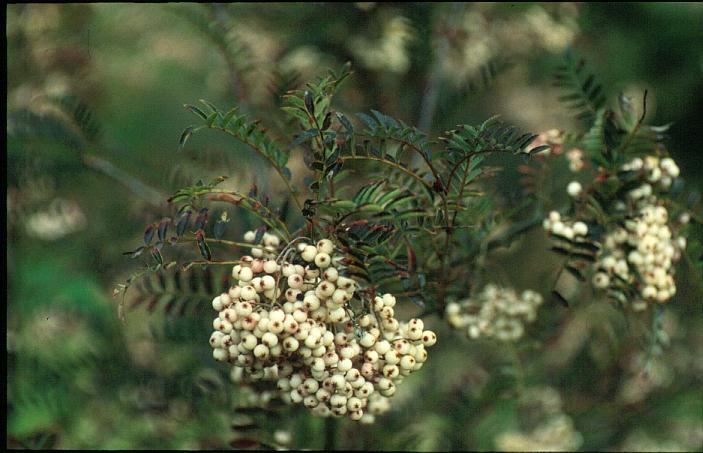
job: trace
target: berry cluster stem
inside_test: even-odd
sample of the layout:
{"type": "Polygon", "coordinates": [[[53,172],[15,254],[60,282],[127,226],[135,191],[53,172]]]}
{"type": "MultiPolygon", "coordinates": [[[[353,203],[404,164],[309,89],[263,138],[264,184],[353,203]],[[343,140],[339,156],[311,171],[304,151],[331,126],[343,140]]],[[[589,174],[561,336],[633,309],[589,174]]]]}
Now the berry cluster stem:
{"type": "Polygon", "coordinates": [[[337,429],[338,425],[336,419],[332,417],[329,417],[324,420],[324,445],[323,450],[327,451],[331,451],[336,450],[337,433],[337,429]]]}

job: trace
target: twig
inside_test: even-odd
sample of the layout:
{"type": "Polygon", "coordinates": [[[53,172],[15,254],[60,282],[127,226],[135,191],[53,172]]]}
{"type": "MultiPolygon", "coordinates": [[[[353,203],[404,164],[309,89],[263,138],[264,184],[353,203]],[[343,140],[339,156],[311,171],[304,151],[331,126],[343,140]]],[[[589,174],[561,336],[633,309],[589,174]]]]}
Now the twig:
{"type": "Polygon", "coordinates": [[[114,165],[110,162],[102,158],[92,155],[85,154],[81,156],[85,165],[114,179],[155,207],[162,207],[165,203],[166,195],[142,182],[136,178],[125,172],[114,165]]]}
{"type": "Polygon", "coordinates": [[[648,91],[645,89],[643,97],[643,110],[641,115],[636,124],[632,130],[628,135],[624,143],[621,145],[620,150],[623,152],[628,148],[637,133],[641,127],[643,123],[647,113],[647,99],[648,91]]]}
{"type": "Polygon", "coordinates": [[[446,20],[444,25],[446,29],[439,41],[435,59],[433,61],[433,66],[424,91],[424,96],[422,100],[420,115],[418,121],[418,128],[423,131],[429,133],[436,109],[441,86],[441,64],[446,58],[450,48],[447,33],[455,27],[457,21],[462,17],[460,13],[465,4],[457,2],[452,4],[452,8],[446,20]]]}
{"type": "Polygon", "coordinates": [[[423,185],[427,190],[431,192],[433,190],[431,185],[415,173],[409,169],[397,163],[377,157],[371,156],[340,156],[340,160],[344,161],[353,160],[361,160],[374,161],[379,162],[392,167],[410,176],[415,179],[423,185]]]}

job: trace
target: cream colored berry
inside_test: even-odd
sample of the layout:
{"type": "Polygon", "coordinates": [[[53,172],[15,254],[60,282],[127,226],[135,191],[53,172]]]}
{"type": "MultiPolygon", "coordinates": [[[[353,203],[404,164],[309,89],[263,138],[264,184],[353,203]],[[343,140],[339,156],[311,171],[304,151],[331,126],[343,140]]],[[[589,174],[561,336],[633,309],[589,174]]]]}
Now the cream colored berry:
{"type": "Polygon", "coordinates": [[[259,359],[266,359],[269,355],[269,349],[266,345],[262,344],[259,344],[254,348],[253,352],[255,357],[259,359]]]}
{"type": "Polygon", "coordinates": [[[274,288],[276,281],[273,277],[269,275],[266,275],[261,278],[261,286],[266,290],[274,288]]]}
{"type": "Polygon", "coordinates": [[[253,272],[251,268],[247,267],[243,267],[239,272],[239,280],[246,283],[246,282],[250,282],[253,278],[253,272]]]}
{"type": "Polygon", "coordinates": [[[436,343],[437,339],[436,335],[433,331],[429,330],[427,330],[423,332],[422,339],[423,344],[428,347],[432,346],[436,343]]]}
{"type": "Polygon", "coordinates": [[[287,280],[289,288],[298,289],[302,287],[303,285],[303,277],[297,274],[292,274],[294,275],[289,276],[287,280]]]}
{"type": "Polygon", "coordinates": [[[226,361],[228,358],[228,352],[224,349],[220,348],[216,348],[214,349],[213,350],[213,358],[218,361],[226,361]]]}
{"type": "Polygon", "coordinates": [[[293,352],[299,349],[299,344],[298,340],[293,337],[289,337],[285,339],[284,339],[282,344],[284,349],[285,350],[289,352],[293,352]]]}
{"type": "Polygon", "coordinates": [[[317,251],[317,247],[308,245],[302,250],[301,255],[302,259],[308,262],[313,262],[318,252],[317,251]]]}
{"type": "Polygon", "coordinates": [[[323,278],[328,281],[333,282],[335,282],[338,278],[338,272],[336,268],[332,267],[328,267],[323,273],[323,278]]]}
{"type": "Polygon", "coordinates": [[[339,276],[336,283],[337,287],[347,290],[352,289],[354,286],[354,282],[352,279],[345,277],[339,276]]]}
{"type": "Polygon", "coordinates": [[[409,370],[414,368],[413,367],[415,366],[416,360],[413,356],[407,355],[406,355],[401,358],[400,365],[401,368],[409,370]]]}
{"type": "Polygon", "coordinates": [[[573,231],[574,235],[579,236],[586,236],[588,232],[588,226],[583,222],[578,222],[574,223],[573,227],[573,231]]]}
{"type": "Polygon", "coordinates": [[[296,270],[294,265],[289,263],[285,263],[281,265],[281,272],[283,276],[287,278],[296,273],[296,270]]]}
{"type": "Polygon", "coordinates": [[[573,181],[568,184],[567,189],[567,193],[572,197],[578,197],[581,193],[583,189],[582,184],[577,181],[573,181]]]}
{"type": "Polygon", "coordinates": [[[267,274],[272,274],[278,271],[278,265],[276,261],[274,260],[269,260],[264,263],[263,268],[264,272],[269,273],[267,274]]]}
{"type": "Polygon", "coordinates": [[[318,297],[327,298],[331,297],[335,290],[336,289],[333,283],[327,281],[323,281],[316,289],[316,294],[318,297]]]}
{"type": "Polygon", "coordinates": [[[339,306],[343,305],[345,303],[350,300],[350,297],[346,291],[342,289],[336,289],[333,293],[331,298],[334,303],[339,306]]]}
{"type": "Polygon", "coordinates": [[[216,296],[213,300],[212,302],[212,306],[215,311],[221,311],[223,308],[223,304],[222,304],[220,296],[216,296]]]}
{"type": "Polygon", "coordinates": [[[244,286],[241,290],[240,294],[240,298],[244,301],[248,301],[255,300],[257,296],[255,288],[252,286],[244,286]]]}
{"type": "Polygon", "coordinates": [[[597,272],[593,277],[593,283],[595,287],[599,289],[603,289],[607,288],[610,283],[610,279],[607,274],[606,274],[602,272],[597,272]]]}
{"type": "Polygon", "coordinates": [[[343,359],[338,362],[337,365],[337,369],[342,372],[346,372],[352,368],[352,362],[351,360],[347,358],[348,359],[343,359]]]}
{"type": "Polygon", "coordinates": [[[271,332],[267,332],[262,335],[261,339],[262,343],[263,344],[270,348],[275,347],[278,343],[278,336],[275,334],[271,332]]]}
{"type": "Polygon", "coordinates": [[[323,239],[317,242],[317,251],[321,253],[332,254],[334,250],[334,244],[328,239],[323,239]]]}

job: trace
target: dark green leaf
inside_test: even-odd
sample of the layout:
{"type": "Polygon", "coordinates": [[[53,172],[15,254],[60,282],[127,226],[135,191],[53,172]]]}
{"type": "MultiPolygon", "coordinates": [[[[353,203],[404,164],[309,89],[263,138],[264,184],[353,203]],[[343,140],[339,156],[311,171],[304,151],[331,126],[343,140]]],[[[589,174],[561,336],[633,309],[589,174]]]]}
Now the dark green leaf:
{"type": "Polygon", "coordinates": [[[315,112],[315,107],[312,93],[308,92],[310,91],[305,91],[304,96],[304,100],[305,106],[310,115],[314,116],[315,112]]]}
{"type": "Polygon", "coordinates": [[[189,223],[190,218],[192,214],[192,211],[188,210],[188,211],[184,212],[179,220],[178,225],[177,223],[176,233],[179,237],[183,235],[187,228],[189,223]]]}
{"type": "Polygon", "coordinates": [[[155,227],[153,224],[149,224],[151,225],[148,225],[144,233],[144,243],[145,245],[149,245],[154,235],[155,231],[155,227]]]}
{"type": "Polygon", "coordinates": [[[158,248],[156,247],[152,247],[151,250],[151,255],[157,263],[159,266],[163,265],[163,259],[161,254],[158,248]]]}
{"type": "Polygon", "coordinates": [[[210,249],[205,239],[204,234],[200,229],[196,234],[196,240],[201,255],[205,260],[210,261],[212,257],[210,249]]]}
{"type": "Polygon", "coordinates": [[[208,117],[202,110],[195,106],[189,104],[185,104],[184,107],[192,113],[196,114],[198,116],[202,119],[206,121],[208,120],[208,117]]]}
{"type": "Polygon", "coordinates": [[[164,218],[160,223],[158,229],[158,235],[159,241],[163,242],[165,240],[168,229],[169,226],[171,222],[171,218],[164,218]]]}
{"type": "Polygon", "coordinates": [[[193,127],[191,126],[192,127],[187,127],[183,132],[180,137],[178,147],[178,151],[182,150],[184,147],[187,141],[192,134],[193,132],[193,127]]]}
{"type": "Polygon", "coordinates": [[[129,255],[132,259],[136,258],[141,255],[146,248],[145,246],[141,246],[139,247],[133,251],[128,252],[124,252],[123,255],[129,255]]]}

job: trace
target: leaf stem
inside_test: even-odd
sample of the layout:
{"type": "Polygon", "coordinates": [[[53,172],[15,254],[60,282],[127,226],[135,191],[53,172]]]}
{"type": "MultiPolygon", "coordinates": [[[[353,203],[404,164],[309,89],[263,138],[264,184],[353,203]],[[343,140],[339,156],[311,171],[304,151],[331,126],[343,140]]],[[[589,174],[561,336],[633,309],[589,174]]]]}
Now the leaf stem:
{"type": "Polygon", "coordinates": [[[292,187],[290,182],[273,159],[253,143],[235,134],[227,129],[214,125],[209,126],[204,126],[213,129],[217,129],[222,131],[243,143],[249,146],[266,159],[276,171],[284,182],[299,211],[302,211],[302,206],[296,195],[297,191],[292,187]]]}
{"type": "MultiPolygon", "coordinates": [[[[253,248],[258,246],[256,244],[246,243],[237,242],[223,239],[212,238],[208,238],[205,240],[209,243],[216,243],[230,246],[234,247],[247,248],[253,248]]],[[[186,242],[196,242],[195,238],[191,239],[185,238],[179,238],[179,242],[183,241],[186,242]]]]}
{"type": "Polygon", "coordinates": [[[263,208],[267,214],[268,218],[275,220],[280,229],[274,225],[269,224],[263,217],[262,220],[283,235],[288,242],[292,236],[285,223],[280,219],[266,206],[258,200],[249,197],[234,191],[224,189],[210,188],[205,188],[193,192],[192,196],[197,197],[210,194],[228,195],[236,199],[230,199],[220,196],[214,199],[213,201],[221,201],[231,203],[249,210],[256,214],[256,208],[247,209],[249,208],[246,206],[241,206],[238,202],[245,200],[253,206],[255,206],[263,208]]]}
{"type": "Polygon", "coordinates": [[[379,162],[392,167],[412,177],[422,184],[427,190],[431,192],[433,190],[431,185],[424,180],[418,175],[409,169],[397,163],[384,159],[376,157],[370,156],[348,155],[350,156],[340,156],[339,159],[343,161],[354,160],[365,160],[379,162]]]}
{"type": "Polygon", "coordinates": [[[643,97],[643,110],[642,114],[633,128],[629,133],[627,137],[625,142],[619,147],[619,152],[624,152],[629,146],[642,125],[646,115],[647,111],[647,97],[648,91],[645,89],[643,97]]]}

